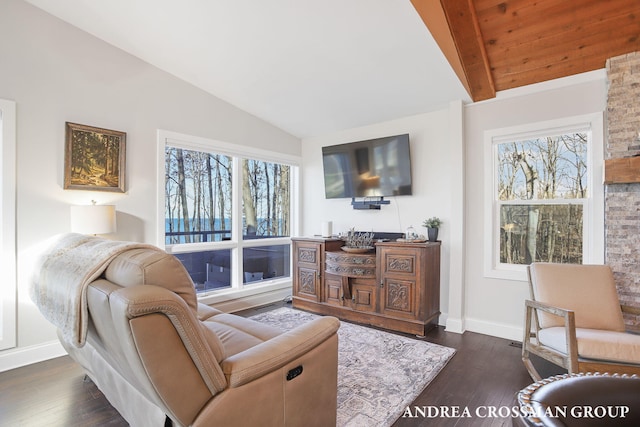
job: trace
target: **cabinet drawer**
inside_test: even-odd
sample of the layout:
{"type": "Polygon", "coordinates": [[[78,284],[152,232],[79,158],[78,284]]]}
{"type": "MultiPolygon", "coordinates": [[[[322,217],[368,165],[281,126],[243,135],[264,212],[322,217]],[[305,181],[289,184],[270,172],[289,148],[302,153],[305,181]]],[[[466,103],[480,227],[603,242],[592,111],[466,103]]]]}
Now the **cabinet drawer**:
{"type": "Polygon", "coordinates": [[[414,276],[417,274],[418,264],[418,254],[414,252],[402,252],[398,253],[386,250],[381,252],[380,274],[384,276],[393,275],[403,275],[414,276]]]}
{"type": "Polygon", "coordinates": [[[297,245],[296,250],[297,262],[304,264],[311,264],[315,265],[320,266],[320,245],[297,245]]]}
{"type": "Polygon", "coordinates": [[[362,278],[376,278],[376,257],[375,253],[369,254],[349,254],[341,252],[325,252],[326,261],[325,268],[327,273],[349,277],[362,278]]]}

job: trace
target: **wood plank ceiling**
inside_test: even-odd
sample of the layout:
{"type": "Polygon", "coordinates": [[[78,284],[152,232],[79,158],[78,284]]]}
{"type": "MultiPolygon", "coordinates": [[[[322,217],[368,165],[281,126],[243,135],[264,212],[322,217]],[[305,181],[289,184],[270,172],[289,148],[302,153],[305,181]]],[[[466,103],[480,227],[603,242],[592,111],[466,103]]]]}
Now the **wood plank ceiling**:
{"type": "Polygon", "coordinates": [[[603,68],[609,58],[640,50],[640,0],[411,0],[413,4],[473,100],[478,101],[495,97],[495,92],[603,68]]]}

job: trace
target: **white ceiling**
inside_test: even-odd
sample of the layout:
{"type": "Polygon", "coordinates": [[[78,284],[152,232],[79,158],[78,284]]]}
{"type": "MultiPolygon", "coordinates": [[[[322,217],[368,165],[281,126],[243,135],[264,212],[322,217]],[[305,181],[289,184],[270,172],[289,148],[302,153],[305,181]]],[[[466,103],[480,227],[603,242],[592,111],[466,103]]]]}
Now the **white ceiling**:
{"type": "Polygon", "coordinates": [[[300,138],[304,138],[436,110],[447,106],[450,101],[470,99],[409,0],[107,0],[25,0],[30,3],[89,33],[246,111],[300,138]]]}

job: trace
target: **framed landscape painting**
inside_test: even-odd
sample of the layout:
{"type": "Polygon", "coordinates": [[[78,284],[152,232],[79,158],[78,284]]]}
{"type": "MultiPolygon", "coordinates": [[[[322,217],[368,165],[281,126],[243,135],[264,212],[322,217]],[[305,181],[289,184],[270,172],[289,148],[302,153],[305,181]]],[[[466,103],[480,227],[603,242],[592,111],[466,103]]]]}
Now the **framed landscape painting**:
{"type": "Polygon", "coordinates": [[[64,189],[70,189],[91,190],[121,192],[125,192],[125,155],[126,133],[119,131],[105,129],[78,124],[66,122],[66,136],[64,189]]]}

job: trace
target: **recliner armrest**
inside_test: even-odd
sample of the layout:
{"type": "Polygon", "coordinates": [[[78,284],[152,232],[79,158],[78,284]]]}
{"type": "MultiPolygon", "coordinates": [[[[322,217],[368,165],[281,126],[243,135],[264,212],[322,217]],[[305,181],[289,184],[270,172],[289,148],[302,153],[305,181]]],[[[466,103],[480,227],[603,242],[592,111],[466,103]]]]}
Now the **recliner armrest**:
{"type": "MultiPolygon", "coordinates": [[[[221,371],[215,356],[204,335],[198,320],[192,310],[182,298],[173,292],[165,288],[152,285],[139,285],[126,288],[122,288],[112,293],[110,300],[113,318],[128,323],[130,319],[155,313],[161,313],[169,318],[194,363],[211,392],[214,394],[226,388],[226,379],[221,371]]],[[[123,335],[127,329],[123,324],[122,331],[123,335]]]]}
{"type": "Polygon", "coordinates": [[[238,387],[275,370],[303,355],[337,333],[340,324],[339,320],[333,317],[320,317],[256,346],[234,355],[222,361],[221,365],[230,387],[238,387]]]}

